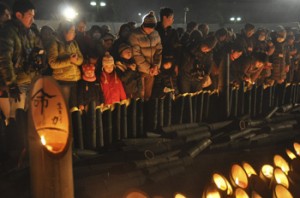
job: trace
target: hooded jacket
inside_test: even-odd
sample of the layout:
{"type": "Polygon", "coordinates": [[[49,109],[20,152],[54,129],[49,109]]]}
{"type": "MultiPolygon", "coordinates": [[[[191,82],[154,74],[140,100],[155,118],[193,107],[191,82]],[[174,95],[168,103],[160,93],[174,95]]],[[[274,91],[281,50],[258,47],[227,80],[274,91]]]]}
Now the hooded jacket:
{"type": "Polygon", "coordinates": [[[83,62],[83,57],[81,52],[76,41],[74,40],[68,43],[63,41],[59,38],[57,36],[55,40],[54,38],[52,42],[50,45],[48,53],[48,61],[50,66],[53,70],[53,76],[56,80],[72,82],[73,81],[77,81],[81,79],[81,75],[79,67],[83,62]],[[78,59],[76,63],[71,63],[70,58],[72,54],[76,54],[78,55],[78,59]]]}
{"type": "Polygon", "coordinates": [[[141,26],[133,31],[129,38],[130,45],[132,46],[133,50],[133,57],[137,65],[138,71],[144,73],[149,74],[151,68],[155,65],[156,65],[160,66],[162,57],[162,46],[160,37],[157,31],[155,30],[150,34],[149,35],[145,33],[141,26]]]}
{"type": "Polygon", "coordinates": [[[16,19],[11,19],[13,20],[7,22],[0,30],[0,85],[7,86],[13,83],[17,83],[18,85],[31,84],[31,79],[35,76],[36,72],[31,69],[28,64],[28,57],[31,50],[35,47],[43,48],[42,47],[38,41],[37,37],[34,34],[30,29],[26,29],[22,23],[16,19]]]}

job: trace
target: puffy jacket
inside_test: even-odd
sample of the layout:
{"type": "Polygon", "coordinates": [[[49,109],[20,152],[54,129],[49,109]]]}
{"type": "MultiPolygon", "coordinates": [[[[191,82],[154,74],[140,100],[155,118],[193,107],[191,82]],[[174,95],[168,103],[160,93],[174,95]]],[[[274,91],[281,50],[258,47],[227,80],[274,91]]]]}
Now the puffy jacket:
{"type": "Polygon", "coordinates": [[[31,84],[31,79],[35,76],[36,72],[29,68],[27,63],[28,59],[27,58],[31,50],[35,47],[43,47],[41,46],[35,46],[37,37],[34,34],[30,29],[26,29],[20,21],[13,19],[5,24],[0,31],[0,84],[5,85],[9,85],[16,82],[20,85],[25,84],[31,84]]]}
{"type": "Polygon", "coordinates": [[[74,39],[72,42],[68,43],[63,42],[63,41],[58,38],[54,39],[50,45],[48,53],[48,61],[50,66],[53,70],[53,76],[56,80],[65,81],[77,81],[81,79],[81,75],[79,67],[83,62],[83,57],[81,52],[76,41],[74,39]],[[71,54],[76,54],[78,55],[78,59],[76,63],[71,63],[70,58],[71,54]]]}
{"type": "Polygon", "coordinates": [[[101,87],[103,92],[104,98],[104,103],[107,104],[112,104],[126,99],[126,94],[123,87],[122,83],[118,77],[117,76],[115,72],[113,72],[110,74],[108,74],[104,71],[103,71],[100,78],[101,82],[101,87]]]}
{"type": "Polygon", "coordinates": [[[144,32],[141,26],[133,31],[129,38],[129,41],[133,49],[133,56],[135,61],[137,65],[138,70],[143,73],[149,74],[150,68],[152,68],[155,64],[159,67],[161,63],[162,53],[162,49],[161,40],[159,35],[157,31],[155,30],[150,34],[149,35],[144,32]]]}

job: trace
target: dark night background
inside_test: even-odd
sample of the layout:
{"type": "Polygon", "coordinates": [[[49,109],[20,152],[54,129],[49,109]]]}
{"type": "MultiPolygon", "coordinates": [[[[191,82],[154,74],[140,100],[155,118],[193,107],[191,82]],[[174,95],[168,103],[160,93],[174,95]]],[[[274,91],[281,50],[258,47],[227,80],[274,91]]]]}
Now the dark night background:
{"type": "MultiPolygon", "coordinates": [[[[60,15],[60,9],[63,4],[68,4],[73,6],[78,11],[79,15],[86,17],[88,21],[111,22],[120,22],[133,21],[140,22],[141,18],[138,14],[139,12],[143,15],[150,10],[154,10],[158,14],[160,7],[170,7],[174,9],[175,13],[175,23],[184,23],[184,8],[189,8],[187,15],[187,22],[193,20],[199,23],[220,23],[218,24],[228,23],[230,16],[241,16],[243,21],[241,22],[266,23],[295,22],[299,21],[300,0],[102,0],[108,5],[105,7],[99,7],[98,12],[96,7],[90,6],[90,0],[32,0],[37,8],[36,19],[52,20],[59,19],[60,15]]],[[[10,5],[11,5],[14,0],[0,0],[10,5]]],[[[95,0],[99,2],[100,0],[95,0]]]]}

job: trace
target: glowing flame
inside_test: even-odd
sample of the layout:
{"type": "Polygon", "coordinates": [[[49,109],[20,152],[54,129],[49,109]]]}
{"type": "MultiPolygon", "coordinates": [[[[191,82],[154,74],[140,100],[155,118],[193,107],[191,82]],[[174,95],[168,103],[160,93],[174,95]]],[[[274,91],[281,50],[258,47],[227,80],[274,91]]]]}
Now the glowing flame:
{"type": "Polygon", "coordinates": [[[46,140],[44,136],[42,134],[41,139],[42,146],[43,144],[45,147],[46,143],[46,140]]]}
{"type": "Polygon", "coordinates": [[[236,176],[235,182],[238,186],[239,184],[239,180],[236,176]]]}

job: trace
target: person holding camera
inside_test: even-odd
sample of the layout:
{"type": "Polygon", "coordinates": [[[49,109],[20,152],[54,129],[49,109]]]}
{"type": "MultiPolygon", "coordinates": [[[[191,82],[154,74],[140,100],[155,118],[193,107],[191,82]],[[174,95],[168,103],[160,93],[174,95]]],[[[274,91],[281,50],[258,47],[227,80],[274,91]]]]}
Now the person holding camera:
{"type": "Polygon", "coordinates": [[[13,12],[12,20],[6,22],[0,32],[0,85],[2,89],[7,90],[10,101],[11,108],[10,117],[14,118],[16,109],[25,109],[26,101],[26,93],[28,93],[29,87],[32,80],[37,74],[36,70],[32,68],[29,58],[32,50],[37,47],[41,48],[43,46],[35,46],[38,42],[35,41],[36,38],[31,30],[31,26],[34,20],[35,8],[33,4],[28,0],[16,0],[14,3],[12,8],[13,12]]]}
{"type": "Polygon", "coordinates": [[[212,66],[214,62],[213,61],[212,51],[216,44],[216,38],[213,36],[201,41],[196,43],[190,46],[185,48],[183,55],[182,62],[179,74],[179,78],[180,92],[183,93],[192,93],[197,92],[211,85],[211,81],[210,74],[212,66]]]}

